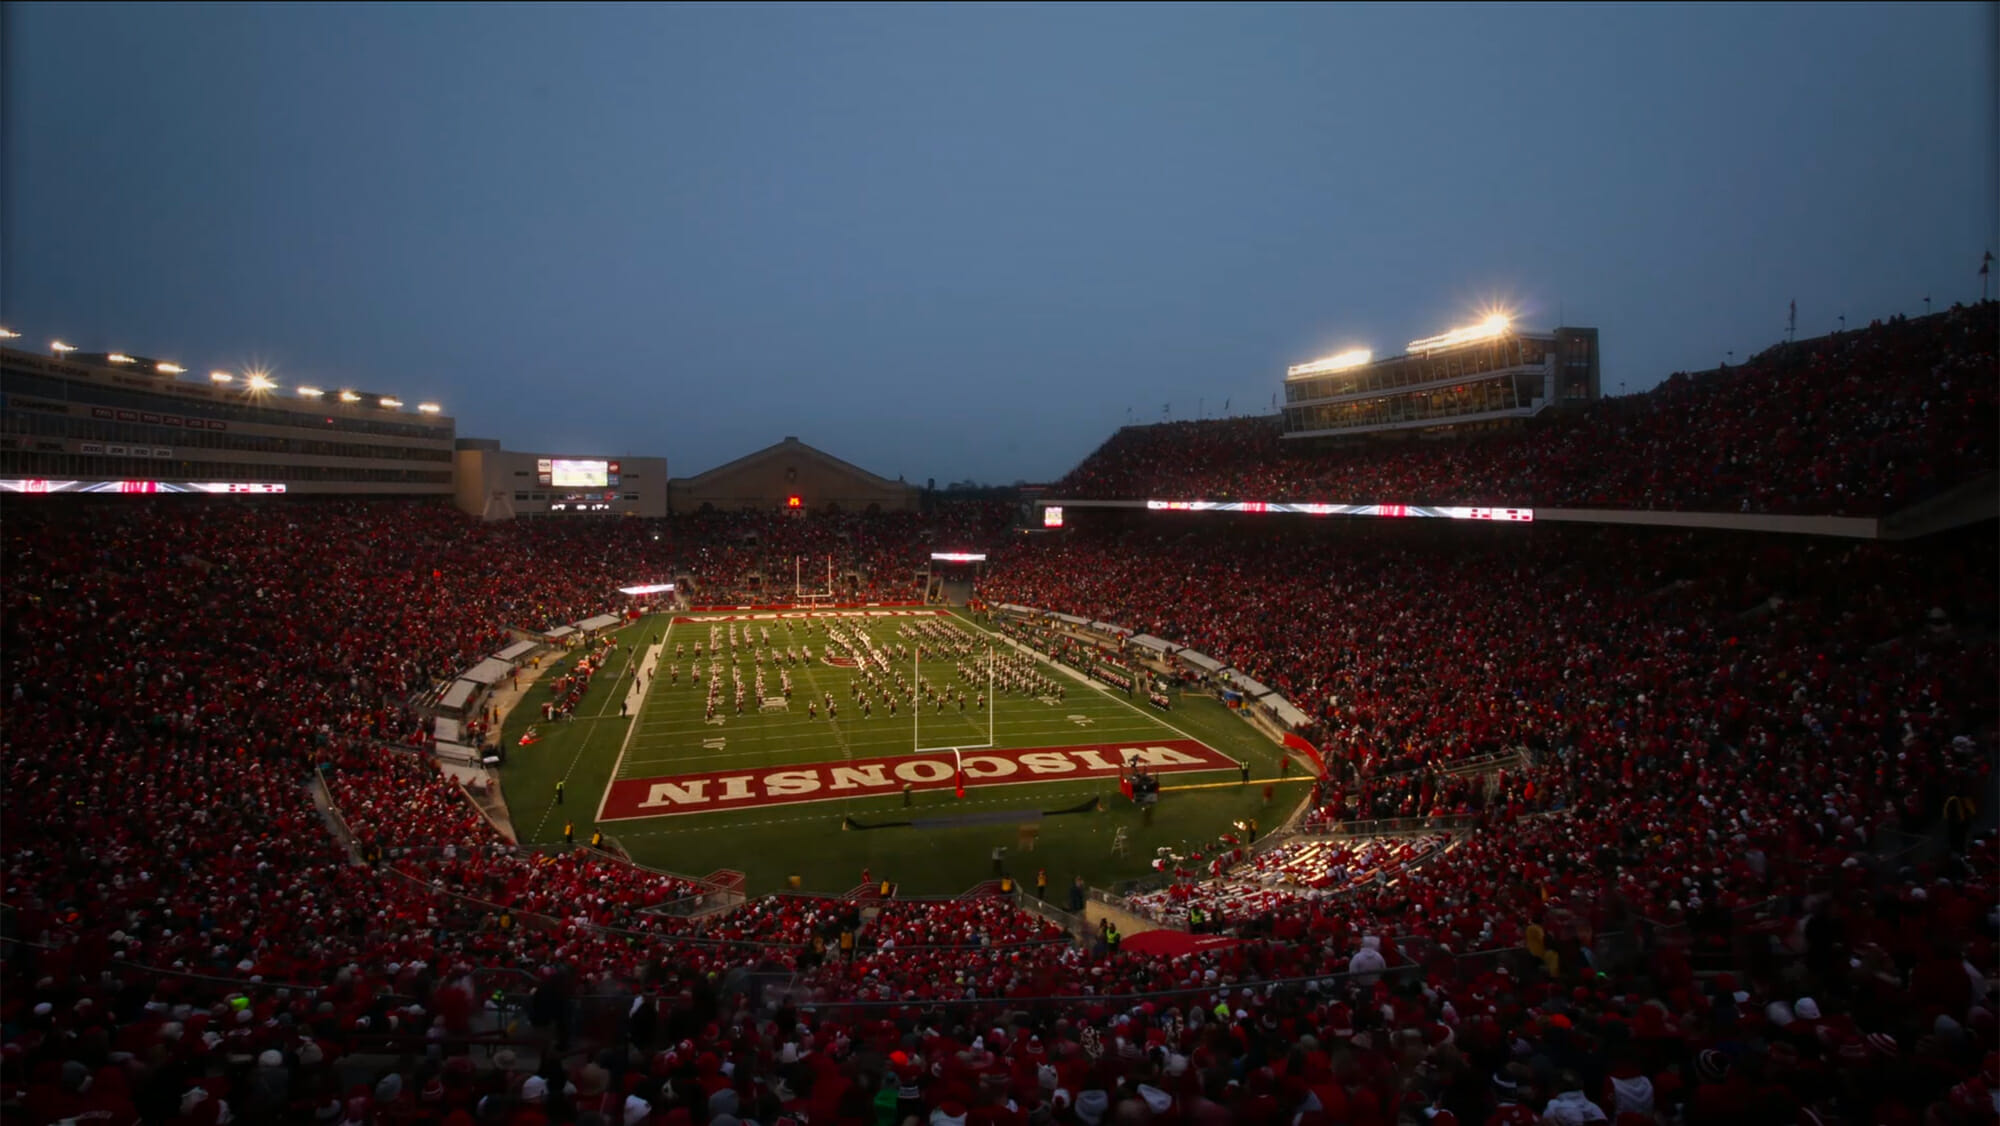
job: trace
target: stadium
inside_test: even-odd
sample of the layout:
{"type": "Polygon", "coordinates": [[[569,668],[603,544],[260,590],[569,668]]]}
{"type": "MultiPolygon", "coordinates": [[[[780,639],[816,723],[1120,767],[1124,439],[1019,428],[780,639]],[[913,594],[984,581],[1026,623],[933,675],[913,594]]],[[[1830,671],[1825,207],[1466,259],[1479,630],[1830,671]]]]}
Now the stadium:
{"type": "Polygon", "coordinates": [[[0,1122],[945,1126],[1918,1123],[1954,1126],[2000,1121],[2000,802],[2000,305],[1984,296],[1815,334],[1786,331],[1707,371],[1634,373],[1649,390],[1605,393],[1616,335],[1489,307],[1380,357],[1355,344],[1262,373],[1273,410],[1108,427],[1060,478],[1006,488],[921,487],[790,435],[680,477],[674,449],[590,448],[552,413],[529,450],[463,431],[448,406],[377,378],[330,379],[204,362],[138,340],[59,337],[17,320],[0,330],[0,697],[6,704],[0,919],[0,1122]]]}

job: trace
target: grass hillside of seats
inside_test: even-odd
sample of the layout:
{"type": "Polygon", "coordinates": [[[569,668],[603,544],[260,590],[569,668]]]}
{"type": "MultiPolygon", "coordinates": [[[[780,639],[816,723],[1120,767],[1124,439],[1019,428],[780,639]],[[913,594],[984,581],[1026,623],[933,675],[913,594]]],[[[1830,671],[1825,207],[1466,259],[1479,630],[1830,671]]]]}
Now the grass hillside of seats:
{"type": "MultiPolygon", "coordinates": [[[[1279,748],[1213,698],[1188,695],[1168,713],[1019,654],[967,617],[829,619],[837,628],[862,629],[880,646],[910,645],[913,622],[933,622],[984,653],[986,645],[1063,693],[996,692],[982,709],[976,699],[989,689],[983,675],[962,676],[958,661],[933,661],[922,676],[954,696],[941,714],[929,703],[915,726],[902,702],[893,718],[877,703],[864,718],[852,696],[856,670],[827,663],[827,621],[776,619],[731,623],[726,615],[651,618],[619,632],[618,645],[567,722],[541,719],[558,670],[547,669],[504,726],[508,758],[501,777],[516,830],[525,845],[559,844],[567,823],[580,843],[599,827],[641,863],[697,877],[728,868],[744,873],[751,894],[798,886],[809,891],[846,892],[869,876],[894,882],[900,894],[957,895],[993,877],[992,849],[1005,847],[1004,871],[1030,887],[1045,868],[1054,897],[1079,874],[1096,886],[1149,874],[1161,847],[1180,857],[1212,856],[1223,836],[1253,818],[1268,832],[1306,796],[1301,774],[1282,775],[1279,748]],[[1163,774],[1161,799],[1149,814],[1124,796],[1116,776],[1001,785],[970,779],[964,799],[950,786],[884,795],[596,821],[607,785],[690,773],[853,762],[910,754],[916,747],[984,746],[990,711],[993,743],[997,748],[1136,747],[1191,739],[1251,768],[1249,785],[1235,765],[1163,774]],[[734,623],[739,631],[734,661],[751,691],[740,715],[726,681],[714,716],[706,708],[712,642],[734,623]],[[664,650],[636,715],[621,715],[646,647],[659,638],[664,650]],[[789,707],[759,707],[761,699],[782,699],[782,675],[792,681],[789,707]],[[761,654],[812,651],[814,658],[751,660],[753,648],[761,654]],[[693,683],[695,644],[703,645],[701,685],[693,683]],[[563,805],[553,804],[556,780],[565,781],[563,805]],[[760,667],[766,680],[762,697],[751,682],[760,667]],[[829,720],[823,704],[830,693],[839,713],[829,720]],[[1119,829],[1127,835],[1123,854],[1113,854],[1119,829]],[[1024,846],[1023,824],[1032,825],[1032,850],[1024,846]],[[533,727],[536,741],[521,746],[521,735],[533,727]]],[[[568,669],[584,650],[557,658],[568,669]]]]}

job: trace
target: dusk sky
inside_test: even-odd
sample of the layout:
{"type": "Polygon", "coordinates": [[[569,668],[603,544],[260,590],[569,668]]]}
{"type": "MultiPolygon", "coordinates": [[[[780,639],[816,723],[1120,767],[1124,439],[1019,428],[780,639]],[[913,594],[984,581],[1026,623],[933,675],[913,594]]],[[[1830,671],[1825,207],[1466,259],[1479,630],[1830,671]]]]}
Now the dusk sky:
{"type": "Polygon", "coordinates": [[[537,452],[666,456],[674,474],[698,472],[790,434],[889,477],[1053,480],[1127,420],[1267,411],[1286,364],[1359,345],[1384,355],[1500,304],[1537,329],[1567,322],[1601,329],[1607,393],[1759,350],[1780,339],[1794,297],[1801,336],[1979,296],[1978,256],[1995,241],[1995,30],[1991,5],[1602,7],[1062,6],[99,6],[5,5],[0,321],[39,351],[53,338],[210,368],[267,365],[279,378],[442,400],[461,434],[537,452]]]}

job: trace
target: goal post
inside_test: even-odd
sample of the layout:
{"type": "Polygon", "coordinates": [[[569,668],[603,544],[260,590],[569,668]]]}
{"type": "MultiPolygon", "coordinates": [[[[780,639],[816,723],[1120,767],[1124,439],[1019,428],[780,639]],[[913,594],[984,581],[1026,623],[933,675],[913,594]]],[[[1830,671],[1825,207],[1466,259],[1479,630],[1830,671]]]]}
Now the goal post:
{"type": "Polygon", "coordinates": [[[795,578],[793,600],[795,605],[816,608],[831,607],[835,602],[834,565],[833,556],[826,557],[826,584],[824,588],[812,590],[806,588],[803,581],[803,556],[794,556],[795,578]]]}

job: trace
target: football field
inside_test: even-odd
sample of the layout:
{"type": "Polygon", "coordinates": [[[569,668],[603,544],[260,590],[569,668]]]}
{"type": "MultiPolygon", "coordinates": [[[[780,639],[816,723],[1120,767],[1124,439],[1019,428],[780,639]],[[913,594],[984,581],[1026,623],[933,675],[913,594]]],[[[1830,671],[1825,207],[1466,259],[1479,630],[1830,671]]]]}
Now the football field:
{"type": "Polygon", "coordinates": [[[625,629],[570,722],[540,721],[558,670],[546,671],[505,725],[509,757],[501,776],[516,831],[525,844],[559,842],[568,823],[582,842],[599,828],[643,863],[697,877],[723,869],[741,871],[752,894],[798,885],[808,891],[842,893],[860,884],[863,870],[909,894],[956,894],[993,877],[996,846],[1006,873],[1030,886],[1043,868],[1056,898],[1076,874],[1097,885],[1148,873],[1159,848],[1179,856],[1212,855],[1219,836],[1252,817],[1271,829],[1305,796],[1300,772],[1279,778],[1280,750],[1222,704],[1205,697],[1177,698],[1171,711],[1073,674],[941,607],[834,611],[750,612],[651,618],[625,629]],[[1161,783],[1161,801],[1149,816],[1120,793],[1120,767],[1143,764],[1161,783]],[[555,780],[565,780],[564,804],[553,803],[555,780]],[[524,747],[517,740],[532,725],[539,738],[524,747]]]}

